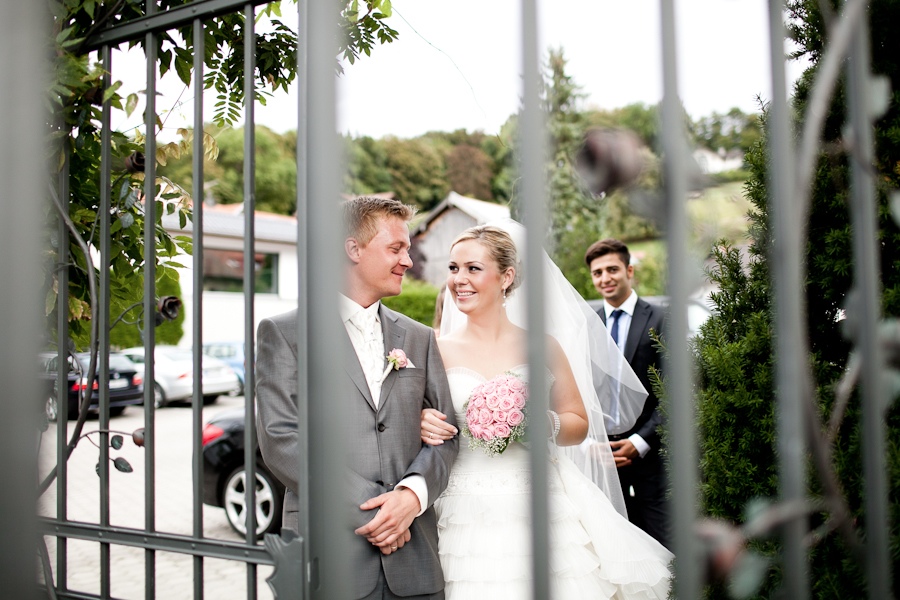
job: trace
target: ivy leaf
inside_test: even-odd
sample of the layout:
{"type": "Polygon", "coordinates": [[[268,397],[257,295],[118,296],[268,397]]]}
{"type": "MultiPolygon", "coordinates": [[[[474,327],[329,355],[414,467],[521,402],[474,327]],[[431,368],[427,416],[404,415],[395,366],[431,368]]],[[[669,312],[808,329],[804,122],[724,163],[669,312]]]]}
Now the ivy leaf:
{"type": "Polygon", "coordinates": [[[104,91],[103,98],[103,102],[108,102],[122,85],[122,81],[117,81],[112,84],[109,88],[104,91]]]}
{"type": "Polygon", "coordinates": [[[110,446],[117,450],[121,449],[123,445],[123,439],[121,435],[114,435],[110,440],[110,446]]]}
{"type": "Polygon", "coordinates": [[[138,103],[138,95],[135,93],[130,93],[127,98],[125,109],[126,115],[130,117],[136,108],[138,103]]]}
{"type": "Polygon", "coordinates": [[[113,462],[117,470],[121,472],[128,473],[133,472],[133,469],[128,461],[122,457],[117,457],[113,462]]]}

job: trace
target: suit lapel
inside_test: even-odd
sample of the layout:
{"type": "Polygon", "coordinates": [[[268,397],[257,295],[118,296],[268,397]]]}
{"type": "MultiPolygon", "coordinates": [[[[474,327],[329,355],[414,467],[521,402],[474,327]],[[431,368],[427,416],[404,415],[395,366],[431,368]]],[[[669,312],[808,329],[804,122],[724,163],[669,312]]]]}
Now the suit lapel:
{"type": "MultiPolygon", "coordinates": [[[[396,348],[402,349],[407,331],[398,322],[397,315],[385,308],[382,303],[379,314],[382,326],[384,345],[384,353],[386,357],[391,351],[396,348]]],[[[382,382],[381,395],[379,403],[379,407],[383,406],[390,397],[390,393],[397,377],[392,369],[382,382]]]]}
{"type": "Polygon", "coordinates": [[[628,337],[626,341],[624,353],[626,360],[630,363],[642,338],[647,332],[647,326],[650,316],[649,305],[645,302],[639,299],[635,307],[635,309],[629,329],[628,337]]]}
{"type": "Polygon", "coordinates": [[[345,328],[342,337],[344,345],[345,356],[353,358],[345,361],[345,370],[349,377],[373,411],[377,410],[370,391],[360,362],[355,350],[345,328]]]}

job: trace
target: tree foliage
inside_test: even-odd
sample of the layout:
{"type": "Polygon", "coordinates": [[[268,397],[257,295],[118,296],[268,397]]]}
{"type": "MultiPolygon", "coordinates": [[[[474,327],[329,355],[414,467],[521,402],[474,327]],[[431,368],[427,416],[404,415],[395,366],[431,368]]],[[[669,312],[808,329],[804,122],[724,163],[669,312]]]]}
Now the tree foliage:
{"type": "MultiPolygon", "coordinates": [[[[753,204],[750,264],[744,266],[735,248],[723,247],[716,250],[716,266],[710,276],[721,288],[712,298],[717,311],[701,330],[696,346],[699,374],[698,404],[703,502],[706,513],[742,523],[748,504],[758,497],[773,497],[777,494],[772,313],[773,293],[766,257],[772,241],[771,216],[766,185],[767,158],[763,144],[756,144],[747,159],[752,175],[745,188],[753,204]]],[[[806,303],[809,355],[815,386],[815,398],[820,420],[826,423],[835,403],[835,385],[845,371],[852,345],[843,335],[839,316],[845,313],[852,319],[855,308],[848,295],[854,284],[852,224],[847,204],[851,195],[848,163],[842,128],[848,118],[842,89],[834,97],[825,127],[823,148],[816,167],[805,260],[809,274],[801,286],[806,303]]],[[[887,113],[875,124],[879,251],[884,314],[895,318],[900,310],[900,231],[890,215],[887,193],[898,185],[900,104],[896,94],[887,113]]],[[[865,543],[866,519],[863,502],[861,400],[854,393],[832,447],[833,467],[844,493],[855,527],[865,543]]],[[[865,589],[864,568],[856,562],[841,538],[833,531],[810,548],[812,594],[816,598],[846,597],[865,589]]],[[[813,0],[788,3],[793,36],[799,43],[799,52],[811,58],[812,67],[797,84],[794,97],[796,114],[803,116],[814,72],[827,39],[823,6],[838,6],[813,0]]],[[[900,82],[898,42],[887,24],[900,17],[900,7],[895,2],[879,1],[871,3],[872,71],[890,77],[895,90],[900,82]]],[[[900,543],[900,499],[894,491],[900,486],[900,416],[895,406],[886,414],[887,440],[885,466],[891,491],[889,502],[891,548],[895,561],[900,543]]],[[[778,586],[781,575],[778,568],[770,573],[758,597],[769,597],[778,586]]],[[[818,479],[811,472],[807,489],[814,498],[822,494],[818,479]]],[[[758,550],[777,557],[778,542],[758,542],[758,550]]],[[[709,597],[726,598],[724,588],[708,590],[709,597]]],[[[822,523],[828,514],[812,515],[812,525],[822,523]]],[[[894,596],[900,592],[900,577],[894,572],[894,596]]]]}
{"type": "MultiPolygon", "coordinates": [[[[101,3],[94,0],[49,1],[52,24],[50,39],[55,77],[48,94],[52,113],[47,127],[53,150],[52,163],[59,173],[67,174],[67,188],[58,186],[58,173],[52,174],[49,184],[51,200],[47,215],[48,270],[46,275],[48,331],[55,331],[56,294],[66,293],[71,336],[77,348],[89,343],[92,314],[91,281],[99,276],[90,256],[99,246],[98,214],[101,194],[101,108],[106,101],[112,109],[132,114],[140,103],[139,93],[122,91],[120,81],[106,87],[104,67],[85,51],[89,38],[100,30],[141,17],[144,4],[136,2],[101,3]],[[71,221],[69,247],[60,247],[55,223],[60,213],[71,221]],[[59,290],[60,268],[68,269],[69,289],[59,290]]],[[[143,294],[139,282],[144,264],[143,152],[145,136],[159,134],[163,122],[158,114],[153,132],[141,128],[128,134],[110,130],[112,222],[110,233],[111,278],[110,291],[114,306],[130,306],[143,294]]],[[[217,94],[218,103],[212,120],[221,128],[233,123],[243,102],[243,13],[237,12],[204,22],[204,86],[217,94]]],[[[259,9],[258,16],[267,16],[271,27],[256,34],[256,99],[264,103],[268,94],[287,87],[296,78],[296,33],[281,21],[278,2],[259,9]]],[[[340,24],[345,34],[335,43],[336,69],[340,69],[337,56],[353,62],[362,54],[369,55],[376,43],[392,42],[398,35],[384,20],[392,14],[390,0],[353,0],[341,4],[340,24]]],[[[157,220],[153,242],[156,246],[158,278],[172,278],[173,256],[190,248],[188,239],[172,238],[161,226],[161,215],[177,213],[182,223],[190,218],[190,198],[183,188],[161,174],[154,183],[157,220]]],[[[156,48],[160,78],[173,71],[185,84],[191,83],[194,51],[191,26],[159,34],[156,48]]],[[[189,152],[193,131],[182,129],[181,141],[160,144],[154,157],[146,157],[163,166],[189,152]]],[[[289,174],[283,165],[273,165],[270,207],[280,208],[289,174]]],[[[186,4],[189,0],[158,0],[159,12],[186,4]]],[[[207,159],[216,157],[215,139],[204,131],[207,159]]],[[[139,36],[130,46],[144,46],[146,39],[139,36]]]]}

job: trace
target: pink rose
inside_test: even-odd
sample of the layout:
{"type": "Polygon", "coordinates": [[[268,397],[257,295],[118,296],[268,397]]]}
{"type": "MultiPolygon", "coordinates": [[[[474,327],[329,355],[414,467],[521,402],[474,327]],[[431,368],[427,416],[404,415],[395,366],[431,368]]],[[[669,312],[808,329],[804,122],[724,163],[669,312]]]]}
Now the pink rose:
{"type": "Polygon", "coordinates": [[[474,397],[471,401],[471,406],[475,408],[481,408],[485,406],[485,401],[484,397],[479,395],[474,397]]]}
{"type": "Polygon", "coordinates": [[[477,392],[486,397],[492,393],[496,390],[496,384],[493,379],[482,384],[476,388],[477,392]]]}
{"type": "Polygon", "coordinates": [[[510,377],[507,383],[511,391],[516,392],[522,392],[526,389],[523,381],[517,377],[510,377]]]}
{"type": "Polygon", "coordinates": [[[488,409],[494,410],[498,408],[500,404],[500,397],[496,393],[492,393],[486,397],[486,405],[488,409]]]}
{"type": "Polygon", "coordinates": [[[512,427],[519,425],[525,420],[525,416],[523,412],[517,409],[513,409],[508,412],[507,417],[507,424],[512,427]]]}
{"type": "Polygon", "coordinates": [[[393,348],[387,356],[387,360],[393,367],[396,370],[407,367],[408,363],[407,357],[402,349],[393,348]]]}
{"type": "Polygon", "coordinates": [[[497,386],[496,393],[498,397],[502,398],[510,395],[511,393],[509,386],[504,383],[499,383],[497,386]]]}
{"type": "Polygon", "coordinates": [[[492,414],[494,421],[498,423],[506,423],[507,419],[507,412],[502,410],[494,410],[492,414]]]}
{"type": "Polygon", "coordinates": [[[476,439],[480,438],[483,432],[483,429],[481,425],[477,423],[472,423],[474,424],[469,425],[469,430],[472,438],[476,439]]]}
{"type": "Polygon", "coordinates": [[[499,409],[504,411],[508,411],[515,407],[515,404],[512,396],[506,396],[502,398],[501,397],[499,405],[499,409]]]}
{"type": "Polygon", "coordinates": [[[507,438],[511,435],[511,430],[509,426],[505,423],[497,423],[494,427],[494,433],[495,437],[502,438],[507,438]]]}
{"type": "Polygon", "coordinates": [[[515,392],[512,396],[513,403],[515,408],[520,409],[524,408],[526,401],[526,395],[521,392],[515,392]]]}
{"type": "Polygon", "coordinates": [[[489,425],[492,421],[492,414],[490,410],[483,408],[478,410],[478,423],[482,425],[489,425]]]}

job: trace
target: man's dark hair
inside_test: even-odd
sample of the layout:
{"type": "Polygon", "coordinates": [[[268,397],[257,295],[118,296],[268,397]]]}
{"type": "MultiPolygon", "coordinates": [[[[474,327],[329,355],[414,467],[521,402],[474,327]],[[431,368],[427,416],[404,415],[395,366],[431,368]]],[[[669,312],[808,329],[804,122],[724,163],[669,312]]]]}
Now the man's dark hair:
{"type": "Polygon", "coordinates": [[[630,266],[630,253],[627,246],[622,242],[616,239],[610,238],[594,242],[587,250],[585,256],[585,262],[589,268],[593,260],[611,253],[617,254],[626,266],[630,266]]]}

